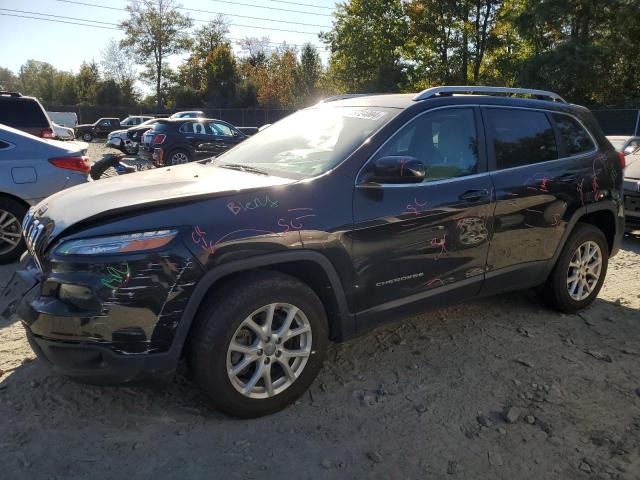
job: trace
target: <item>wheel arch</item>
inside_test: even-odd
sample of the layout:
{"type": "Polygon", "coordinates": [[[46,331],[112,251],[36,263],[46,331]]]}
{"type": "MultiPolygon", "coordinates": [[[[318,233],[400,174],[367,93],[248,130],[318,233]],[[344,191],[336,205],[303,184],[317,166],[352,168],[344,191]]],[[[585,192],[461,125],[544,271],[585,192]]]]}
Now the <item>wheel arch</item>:
{"type": "Polygon", "coordinates": [[[550,270],[554,266],[576,224],[580,222],[590,224],[600,229],[604,234],[608,244],[611,256],[615,255],[619,247],[620,241],[624,228],[620,223],[617,205],[611,201],[605,201],[595,204],[589,204],[578,209],[570,219],[562,237],[550,262],[550,270]]]}
{"type": "Polygon", "coordinates": [[[261,270],[267,270],[281,272],[297,278],[307,284],[318,296],[324,305],[328,318],[330,339],[339,340],[355,334],[355,318],[348,309],[345,293],[338,275],[330,261],[324,256],[316,251],[298,251],[277,253],[233,261],[214,268],[206,273],[199,281],[184,310],[172,348],[182,349],[186,344],[199,310],[205,299],[212,294],[227,281],[240,275],[261,270]]]}
{"type": "Polygon", "coordinates": [[[21,204],[27,208],[27,210],[31,206],[28,202],[21,198],[8,192],[0,191],[0,198],[7,198],[15,201],[21,204]]]}

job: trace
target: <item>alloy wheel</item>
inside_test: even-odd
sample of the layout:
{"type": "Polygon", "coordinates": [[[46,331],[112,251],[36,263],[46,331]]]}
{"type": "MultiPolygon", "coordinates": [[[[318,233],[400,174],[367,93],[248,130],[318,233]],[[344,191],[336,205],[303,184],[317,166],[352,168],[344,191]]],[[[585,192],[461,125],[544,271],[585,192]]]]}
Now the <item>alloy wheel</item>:
{"type": "Polygon", "coordinates": [[[190,162],[189,161],[188,156],[185,154],[181,152],[176,152],[178,153],[174,153],[171,157],[171,164],[174,165],[182,164],[190,162]]]}
{"type": "Polygon", "coordinates": [[[21,239],[21,225],[19,220],[10,212],[0,209],[0,254],[5,254],[16,248],[21,239]]]}
{"type": "Polygon", "coordinates": [[[602,252],[598,244],[592,241],[586,241],[579,246],[574,253],[569,264],[567,275],[567,289],[569,294],[573,300],[581,301],[585,299],[593,292],[597,285],[601,275],[602,267],[602,252]]]}
{"type": "Polygon", "coordinates": [[[289,388],[302,373],[312,352],[312,335],[310,323],[305,314],[296,306],[286,303],[273,303],[262,307],[246,317],[232,336],[227,353],[226,367],[229,380],[236,390],[248,398],[257,399],[271,398],[289,388]]]}

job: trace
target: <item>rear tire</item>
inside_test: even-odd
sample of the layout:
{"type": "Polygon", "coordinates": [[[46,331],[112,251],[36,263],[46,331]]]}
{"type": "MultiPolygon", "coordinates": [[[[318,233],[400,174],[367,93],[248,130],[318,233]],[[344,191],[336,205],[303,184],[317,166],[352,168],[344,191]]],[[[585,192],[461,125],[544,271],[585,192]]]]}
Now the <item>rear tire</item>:
{"type": "Polygon", "coordinates": [[[542,290],[544,300],[552,307],[566,313],[573,313],[590,305],[596,298],[603,284],[607,272],[609,249],[607,241],[601,230],[592,225],[584,223],[578,223],[574,228],[561,252],[553,269],[542,290]]]}
{"type": "Polygon", "coordinates": [[[230,281],[202,306],[196,320],[197,326],[191,334],[188,348],[187,361],[194,380],[215,407],[229,415],[242,418],[253,418],[277,412],[298,399],[311,385],[322,365],[328,341],[328,327],[323,305],[311,288],[293,277],[275,272],[257,272],[230,281]]]}
{"type": "Polygon", "coordinates": [[[21,223],[28,209],[26,206],[10,198],[0,197],[0,264],[10,263],[16,261],[24,251],[26,247],[22,233],[22,228],[21,223]]]}
{"type": "Polygon", "coordinates": [[[181,149],[172,150],[167,157],[167,161],[165,161],[165,166],[169,166],[178,165],[191,162],[191,155],[188,151],[181,149]]]}

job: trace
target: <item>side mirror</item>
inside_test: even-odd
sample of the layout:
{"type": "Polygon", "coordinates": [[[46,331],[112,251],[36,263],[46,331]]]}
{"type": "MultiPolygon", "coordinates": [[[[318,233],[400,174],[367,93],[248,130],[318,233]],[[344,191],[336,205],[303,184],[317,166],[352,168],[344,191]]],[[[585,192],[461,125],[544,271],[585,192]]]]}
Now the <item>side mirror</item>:
{"type": "Polygon", "coordinates": [[[385,156],[376,160],[372,170],[366,178],[366,181],[371,183],[392,184],[417,183],[421,183],[427,174],[423,163],[414,157],[406,156],[385,156]]]}

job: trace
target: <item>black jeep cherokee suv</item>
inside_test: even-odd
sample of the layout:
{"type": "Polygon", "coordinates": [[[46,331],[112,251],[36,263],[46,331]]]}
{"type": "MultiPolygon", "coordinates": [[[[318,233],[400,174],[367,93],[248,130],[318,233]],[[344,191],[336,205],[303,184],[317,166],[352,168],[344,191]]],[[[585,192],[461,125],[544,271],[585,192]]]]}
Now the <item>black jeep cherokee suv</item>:
{"type": "Polygon", "coordinates": [[[29,212],[23,226],[30,254],[23,259],[25,265],[5,290],[4,305],[15,303],[34,351],[57,372],[87,382],[120,383],[172,374],[180,358],[185,356],[194,379],[215,405],[232,416],[252,417],[275,412],[295,400],[309,387],[321,366],[328,340],[341,340],[407,313],[516,289],[538,287],[546,301],[563,312],[573,312],[592,303],[605,279],[608,259],[618,251],[623,229],[621,160],[588,111],[549,92],[483,87],[438,87],[413,95],[360,96],[325,102],[297,112],[252,137],[208,164],[194,163],[103,180],[100,186],[79,186],[50,197],[29,212]]]}

